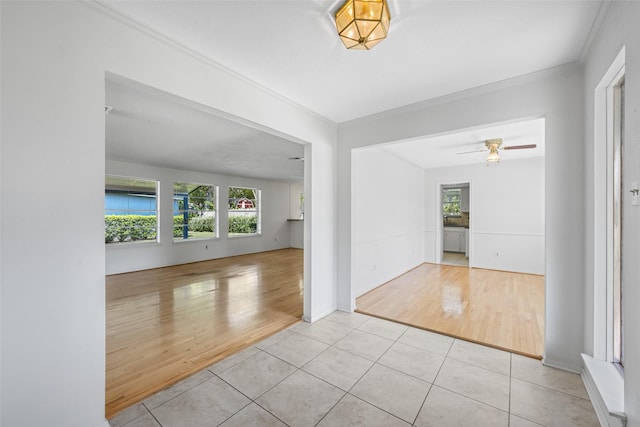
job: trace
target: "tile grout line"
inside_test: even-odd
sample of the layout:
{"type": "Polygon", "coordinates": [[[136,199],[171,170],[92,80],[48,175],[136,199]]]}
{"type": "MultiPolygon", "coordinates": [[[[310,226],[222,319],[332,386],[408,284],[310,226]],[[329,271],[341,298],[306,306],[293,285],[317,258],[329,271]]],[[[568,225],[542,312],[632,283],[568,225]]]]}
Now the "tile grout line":
{"type": "MultiPolygon", "coordinates": [[[[246,408],[254,402],[251,399],[248,403],[235,412],[233,413],[221,422],[216,425],[219,426],[223,424],[229,420],[231,418],[246,408]]],[[[239,392],[240,391],[234,388],[235,390],[239,392]]]]}
{"type": "MultiPolygon", "coordinates": [[[[264,350],[258,348],[258,350],[287,364],[295,368],[295,370],[264,391],[254,398],[248,396],[233,385],[225,380],[217,374],[213,374],[226,384],[247,398],[249,402],[218,425],[222,424],[246,408],[253,403],[261,408],[284,424],[288,426],[288,424],[266,408],[258,403],[257,400],[264,395],[300,370],[298,367],[264,350]]],[[[241,361],[222,372],[223,373],[238,365],[241,361]]],[[[254,354],[243,361],[254,357],[254,354]]]]}
{"type": "MultiPolygon", "coordinates": [[[[354,387],[377,365],[430,384],[427,392],[411,424],[414,425],[425,406],[427,399],[432,392],[436,381],[443,369],[444,365],[449,359],[497,374],[502,373],[453,357],[452,353],[455,343],[459,339],[453,338],[439,367],[431,383],[423,379],[386,365],[379,361],[388,354],[392,347],[397,343],[442,357],[440,354],[418,347],[400,341],[411,329],[419,329],[404,325],[404,330],[395,338],[389,338],[360,328],[373,319],[378,319],[372,316],[362,315],[368,318],[354,327],[343,323],[330,321],[349,330],[346,334],[331,343],[326,342],[308,335],[290,329],[296,325],[292,325],[281,331],[290,333],[265,349],[253,346],[246,349],[255,348],[255,353],[229,366],[218,374],[211,370],[215,364],[203,369],[194,376],[207,371],[211,377],[201,381],[158,405],[154,409],[160,407],[211,380],[217,378],[250,401],[225,419],[221,424],[226,422],[231,418],[244,410],[253,403],[286,425],[289,424],[255,401],[295,374],[300,371],[317,379],[343,392],[342,396],[329,408],[315,424],[322,422],[348,395],[390,415],[399,420],[406,421],[396,415],[351,393],[354,387]],[[256,357],[262,353],[273,357],[295,369],[253,399],[222,378],[220,375],[246,361],[256,357]],[[306,366],[331,349],[342,351],[371,362],[371,366],[353,382],[347,391],[303,369],[306,366]],[[268,349],[291,336],[300,336],[317,342],[327,346],[299,367],[269,352],[268,349]],[[353,352],[335,345],[356,330],[369,335],[390,341],[388,346],[374,361],[353,352]]],[[[507,413],[507,426],[511,426],[513,379],[576,399],[590,401],[574,394],[545,385],[514,377],[514,353],[508,351],[509,357],[509,399],[507,413]]],[[[442,386],[443,389],[486,406],[502,411],[502,409],[449,389],[442,386]]],[[[160,427],[163,425],[144,401],[140,403],[160,427]]],[[[380,319],[386,322],[395,323],[389,320],[380,319]]],[[[124,424],[129,424],[140,416],[124,424]]],[[[522,416],[523,419],[536,423],[522,416]]]]}
{"type": "MultiPolygon", "coordinates": [[[[255,401],[293,375],[298,372],[302,372],[315,378],[339,390],[344,392],[343,396],[326,412],[316,424],[316,425],[324,419],[328,414],[348,393],[333,384],[306,371],[302,368],[327,351],[335,345],[333,344],[329,344],[315,338],[290,329],[291,327],[284,330],[286,330],[292,333],[318,342],[327,345],[327,348],[321,351],[299,367],[296,366],[276,355],[272,354],[265,350],[261,350],[273,357],[295,368],[295,371],[294,371],[252,400],[252,402],[259,406],[287,426],[290,425],[266,408],[255,401]]],[[[341,324],[340,325],[354,330],[356,328],[341,324]]],[[[278,345],[279,341],[268,347],[278,345]]],[[[339,324],[336,321],[332,323],[339,324]]],[[[235,389],[230,383],[229,385],[235,389]]],[[[345,336],[349,334],[350,330],[345,336]]]]}
{"type": "MultiPolygon", "coordinates": [[[[402,334],[400,334],[384,352],[374,361],[363,357],[347,350],[343,350],[351,354],[362,358],[372,362],[372,364],[354,383],[347,392],[347,394],[388,414],[404,422],[405,420],[390,412],[378,406],[351,393],[351,391],[358,383],[360,381],[369,373],[374,366],[379,365],[403,374],[409,375],[398,370],[379,363],[379,361],[389,350],[394,344],[400,342],[398,341],[410,328],[406,327],[402,334]]],[[[366,331],[356,328],[359,331],[370,334],[379,338],[388,339],[388,338],[366,331]]],[[[366,316],[370,319],[364,322],[360,326],[364,325],[367,321],[377,318],[370,316],[366,316]]],[[[381,319],[386,322],[390,322],[383,319],[381,319]]],[[[417,378],[410,375],[409,376],[413,378],[417,378]]],[[[340,348],[336,347],[341,350],[340,348]]]]}
{"type": "Polygon", "coordinates": [[[438,369],[438,371],[434,377],[428,392],[423,401],[413,421],[412,425],[415,425],[420,414],[423,409],[427,399],[431,393],[435,385],[435,382],[443,367],[447,359],[455,341],[455,339],[453,339],[447,351],[447,354],[445,355],[442,363],[438,369]]]}
{"type": "MultiPolygon", "coordinates": [[[[372,403],[351,394],[350,392],[357,384],[375,365],[379,365],[418,380],[429,383],[429,389],[413,420],[409,425],[414,425],[427,397],[433,386],[433,383],[430,383],[414,376],[385,365],[379,362],[386,353],[397,343],[403,344],[398,340],[409,331],[410,327],[405,325],[405,329],[393,342],[373,363],[367,370],[354,384],[349,390],[348,394],[371,405],[376,408],[385,412],[405,422],[405,420],[372,403]]],[[[360,330],[363,332],[369,333],[375,336],[388,339],[388,338],[380,336],[376,334],[360,330]]],[[[389,320],[381,319],[385,322],[390,322],[389,320]]],[[[404,344],[410,347],[417,348],[406,344],[404,344]]],[[[369,317],[372,319],[375,317],[369,317]]]]}
{"type": "MultiPolygon", "coordinates": [[[[365,403],[394,417],[404,422],[405,420],[378,406],[351,393],[351,391],[357,384],[375,365],[386,366],[378,363],[378,362],[397,341],[405,334],[409,327],[406,327],[405,331],[397,337],[389,347],[374,361],[345,349],[340,348],[335,346],[336,343],[347,336],[355,330],[380,338],[390,340],[390,339],[370,332],[359,329],[359,327],[375,317],[367,316],[369,319],[364,321],[357,327],[353,328],[350,332],[330,346],[338,350],[343,351],[357,357],[358,357],[373,363],[353,384],[345,393],[341,398],[330,410],[325,413],[321,419],[316,425],[322,421],[338,404],[341,401],[348,395],[365,403]]],[[[309,374],[335,387],[340,388],[332,384],[321,378],[319,378],[309,372],[309,374]]],[[[386,367],[400,373],[404,373],[393,368],[386,367]]],[[[410,375],[413,378],[417,378],[410,375]]]]}
{"type": "MultiPolygon", "coordinates": [[[[141,403],[143,406],[157,423],[161,427],[163,427],[162,424],[149,408],[143,403],[145,402],[141,402],[141,403]]],[[[134,419],[135,420],[131,420],[128,424],[136,420],[134,419]]],[[[138,416],[136,419],[139,418],[138,416]]],[[[126,425],[124,426],[126,427],[126,425]]]]}
{"type": "Polygon", "coordinates": [[[513,355],[514,354],[510,353],[509,368],[509,394],[508,413],[508,417],[507,426],[510,427],[511,425],[511,418],[512,412],[511,414],[512,392],[512,382],[513,376],[512,378],[513,370],[513,355]]]}
{"type": "MultiPolygon", "coordinates": [[[[566,396],[584,401],[591,402],[591,399],[581,397],[552,387],[525,380],[515,377],[512,378],[518,381],[545,389],[554,392],[562,394],[566,396]]],[[[574,374],[577,375],[579,374],[574,374]]]]}

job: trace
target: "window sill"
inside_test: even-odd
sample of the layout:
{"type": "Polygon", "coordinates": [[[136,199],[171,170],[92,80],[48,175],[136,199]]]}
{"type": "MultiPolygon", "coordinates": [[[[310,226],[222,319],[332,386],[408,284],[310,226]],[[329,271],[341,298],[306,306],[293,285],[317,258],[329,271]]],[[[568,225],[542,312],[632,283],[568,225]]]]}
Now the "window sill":
{"type": "Polygon", "coordinates": [[[227,238],[229,239],[233,239],[249,237],[260,237],[261,235],[261,233],[249,233],[245,234],[243,233],[241,234],[228,234],[227,238]]]}
{"type": "Polygon", "coordinates": [[[128,242],[106,243],[105,245],[106,248],[130,248],[144,246],[160,245],[160,241],[154,240],[156,241],[132,241],[128,242]]]}
{"type": "Polygon", "coordinates": [[[595,359],[587,354],[581,354],[584,364],[586,377],[585,382],[592,386],[599,395],[609,415],[618,419],[622,422],[622,426],[626,424],[626,416],[624,412],[624,378],[613,363],[595,359]]]}
{"type": "Polygon", "coordinates": [[[209,237],[189,238],[187,239],[173,240],[174,245],[175,244],[181,244],[191,242],[208,242],[220,240],[221,239],[218,236],[214,237],[209,237]]]}

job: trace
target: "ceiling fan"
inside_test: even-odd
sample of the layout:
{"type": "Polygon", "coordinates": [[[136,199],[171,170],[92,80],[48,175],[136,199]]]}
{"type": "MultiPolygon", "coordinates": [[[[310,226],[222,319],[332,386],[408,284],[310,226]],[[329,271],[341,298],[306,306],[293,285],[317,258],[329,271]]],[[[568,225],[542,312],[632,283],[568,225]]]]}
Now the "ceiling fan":
{"type": "Polygon", "coordinates": [[[531,149],[536,148],[536,144],[517,145],[511,146],[502,146],[502,138],[492,138],[494,139],[489,139],[484,142],[486,148],[485,149],[462,152],[456,154],[466,154],[478,152],[483,152],[488,151],[489,153],[486,161],[489,163],[496,163],[500,161],[500,157],[499,150],[531,149]]]}

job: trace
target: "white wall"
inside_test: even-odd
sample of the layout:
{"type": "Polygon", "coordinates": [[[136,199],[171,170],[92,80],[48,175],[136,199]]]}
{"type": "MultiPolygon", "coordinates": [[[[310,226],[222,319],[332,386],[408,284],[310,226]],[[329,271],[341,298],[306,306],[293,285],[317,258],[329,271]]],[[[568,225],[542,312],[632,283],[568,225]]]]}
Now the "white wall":
{"type": "Polygon", "coordinates": [[[351,280],[353,291],[356,297],[398,276],[422,263],[424,259],[422,235],[424,220],[424,170],[379,148],[370,148],[361,150],[354,150],[352,158],[352,199],[351,204],[352,214],[352,271],[351,280]]]}
{"type": "MultiPolygon", "coordinates": [[[[428,169],[425,174],[425,213],[425,244],[426,262],[438,262],[437,254],[441,249],[441,231],[442,219],[437,201],[441,183],[470,182],[470,233],[470,266],[481,268],[537,274],[544,274],[544,226],[545,207],[544,194],[544,158],[538,157],[524,160],[505,160],[488,168],[485,164],[480,164],[428,169]]],[[[565,209],[564,215],[574,215],[575,209],[565,209]]]]}
{"type": "Polygon", "coordinates": [[[210,107],[231,117],[305,145],[305,190],[308,202],[305,217],[305,314],[309,319],[323,315],[336,306],[335,271],[335,160],[336,126],[219,67],[114,14],[108,15],[98,3],[61,2],[1,2],[1,140],[0,195],[2,225],[1,258],[1,405],[1,425],[56,425],[68,427],[104,425],[105,349],[104,283],[105,256],[103,208],[105,164],[105,72],[110,72],[210,107]]]}
{"type": "Polygon", "coordinates": [[[585,238],[584,257],[586,290],[584,303],[585,307],[584,330],[585,352],[594,355],[594,306],[604,301],[594,300],[594,288],[602,283],[594,277],[593,266],[602,260],[594,258],[595,249],[603,243],[595,239],[594,228],[606,219],[599,215],[599,205],[593,195],[602,190],[601,177],[594,174],[594,167],[602,157],[603,140],[594,140],[594,92],[599,82],[624,45],[626,51],[625,126],[623,189],[623,280],[626,284],[625,293],[624,323],[626,327],[625,341],[624,404],[629,427],[640,427],[640,336],[637,332],[637,327],[640,323],[640,312],[637,308],[640,300],[640,288],[637,281],[640,276],[640,264],[638,260],[640,253],[640,207],[630,206],[630,182],[640,182],[640,79],[640,33],[637,26],[640,21],[640,2],[613,2],[602,29],[585,62],[584,108],[585,120],[585,174],[584,181],[586,222],[584,230],[585,238]]]}
{"type": "Polygon", "coordinates": [[[577,215],[559,215],[568,206],[583,207],[584,193],[566,189],[583,189],[584,167],[581,156],[584,151],[582,101],[583,94],[581,70],[575,66],[568,66],[506,81],[353,121],[339,125],[338,167],[338,306],[347,310],[353,306],[354,294],[350,274],[353,264],[351,257],[352,237],[351,185],[352,173],[351,167],[352,149],[507,121],[538,117],[545,117],[546,160],[545,165],[545,299],[546,320],[545,333],[545,363],[577,371],[581,369],[580,353],[583,347],[584,295],[584,264],[583,251],[584,217],[576,207],[577,215]]]}
{"type": "Polygon", "coordinates": [[[106,274],[113,274],[192,262],[250,253],[286,248],[290,246],[290,228],[288,223],[290,187],[288,183],[177,170],[111,160],[107,160],[106,167],[106,174],[145,178],[159,181],[160,239],[159,243],[137,243],[111,244],[106,246],[106,274]],[[227,204],[218,202],[219,238],[211,239],[173,242],[173,182],[190,182],[216,185],[219,189],[219,201],[225,201],[228,187],[233,186],[261,189],[261,235],[244,237],[228,238],[227,204]]]}

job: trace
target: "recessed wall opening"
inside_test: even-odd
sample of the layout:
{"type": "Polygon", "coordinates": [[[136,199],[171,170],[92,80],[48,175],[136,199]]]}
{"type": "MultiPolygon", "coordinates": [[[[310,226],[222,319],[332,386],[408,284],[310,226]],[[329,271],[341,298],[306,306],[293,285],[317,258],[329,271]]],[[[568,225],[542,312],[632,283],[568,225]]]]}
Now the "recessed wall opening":
{"type": "Polygon", "coordinates": [[[304,242],[305,156],[313,154],[303,141],[294,141],[196,103],[109,73],[106,80],[105,114],[106,130],[105,225],[106,311],[106,417],[110,418],[125,408],[300,320],[304,310],[304,242]]]}
{"type": "Polygon", "coordinates": [[[352,288],[356,301],[356,311],[397,321],[542,359],[544,346],[545,200],[545,118],[530,118],[519,121],[487,126],[419,139],[352,150],[352,218],[359,219],[352,222],[352,288]],[[478,325],[482,320],[479,313],[490,319],[496,311],[504,312],[502,321],[476,328],[493,331],[492,335],[464,336],[465,322],[478,325]],[[501,137],[502,144],[497,151],[499,162],[488,158],[493,154],[484,141],[501,137]],[[517,311],[523,305],[536,308],[532,312],[517,311]],[[403,295],[401,304],[393,304],[398,295],[403,295]],[[534,327],[519,330],[517,326],[526,324],[534,327]],[[506,294],[520,301],[505,301],[506,294]],[[428,287],[434,283],[441,283],[439,288],[428,287]]]}

